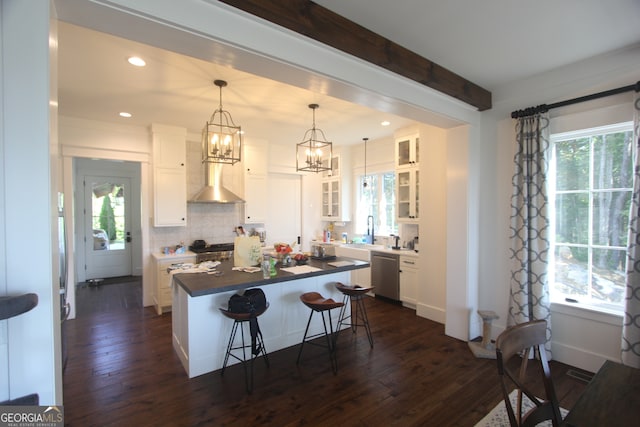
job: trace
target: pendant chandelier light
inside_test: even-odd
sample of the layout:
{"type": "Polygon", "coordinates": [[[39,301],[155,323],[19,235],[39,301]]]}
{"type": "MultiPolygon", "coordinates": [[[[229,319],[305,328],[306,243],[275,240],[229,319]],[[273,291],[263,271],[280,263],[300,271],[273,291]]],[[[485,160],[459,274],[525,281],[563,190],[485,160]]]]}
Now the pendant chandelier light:
{"type": "Polygon", "coordinates": [[[296,171],[306,171],[315,172],[330,171],[332,167],[332,143],[327,140],[322,130],[316,129],[315,120],[315,110],[320,106],[317,104],[309,104],[308,106],[313,112],[313,121],[312,128],[305,132],[302,142],[298,143],[296,149],[296,171]]]}
{"type": "Polygon", "coordinates": [[[223,80],[215,80],[214,85],[218,86],[220,91],[219,101],[220,100],[218,109],[216,109],[203,129],[202,134],[202,163],[208,163],[235,164],[241,160],[241,149],[242,139],[240,125],[236,126],[229,112],[224,110],[222,106],[222,88],[227,86],[227,82],[223,80]]]}

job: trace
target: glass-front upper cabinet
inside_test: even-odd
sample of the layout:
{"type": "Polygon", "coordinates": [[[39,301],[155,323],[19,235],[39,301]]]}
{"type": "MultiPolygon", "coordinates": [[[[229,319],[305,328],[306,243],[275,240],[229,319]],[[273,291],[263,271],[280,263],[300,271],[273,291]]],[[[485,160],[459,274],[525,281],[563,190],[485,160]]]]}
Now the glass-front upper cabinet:
{"type": "Polygon", "coordinates": [[[413,167],[417,167],[419,164],[419,136],[416,134],[402,138],[396,139],[396,168],[413,167]]]}
{"type": "MultiPolygon", "coordinates": [[[[331,159],[331,170],[323,171],[322,173],[322,177],[324,178],[335,177],[339,177],[340,175],[340,156],[333,156],[331,159]]],[[[326,158],[322,163],[323,163],[323,167],[327,167],[328,161],[326,158]]]]}
{"type": "Polygon", "coordinates": [[[322,182],[322,219],[330,221],[344,220],[342,209],[343,210],[340,184],[341,184],[339,179],[333,179],[322,182]]]}
{"type": "Polygon", "coordinates": [[[410,223],[419,221],[419,170],[415,169],[396,172],[396,190],[397,218],[398,222],[410,223]]]}

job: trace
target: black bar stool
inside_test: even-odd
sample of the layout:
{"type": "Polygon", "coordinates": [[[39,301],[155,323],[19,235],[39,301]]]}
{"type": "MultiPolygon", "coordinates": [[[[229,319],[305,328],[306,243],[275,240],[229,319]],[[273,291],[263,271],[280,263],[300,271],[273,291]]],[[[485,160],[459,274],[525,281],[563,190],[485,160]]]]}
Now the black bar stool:
{"type": "Polygon", "coordinates": [[[337,374],[337,363],[335,342],[330,311],[335,308],[339,308],[345,305],[341,302],[337,302],[332,299],[327,299],[317,292],[308,292],[300,295],[300,300],[311,310],[297,359],[297,364],[299,363],[303,348],[305,343],[327,348],[328,349],[333,373],[337,374]],[[308,332],[312,317],[315,312],[319,312],[322,316],[324,333],[319,333],[314,335],[308,336],[308,332]],[[326,339],[326,345],[311,340],[324,335],[326,339]],[[327,328],[325,313],[326,311],[329,319],[329,331],[327,328]]]}
{"type": "Polygon", "coordinates": [[[254,360],[261,355],[264,356],[265,363],[269,367],[269,362],[266,350],[258,322],[258,317],[264,313],[269,307],[269,303],[267,303],[264,309],[253,314],[247,313],[234,313],[222,308],[219,309],[224,315],[234,321],[221,372],[223,376],[230,356],[241,362],[245,372],[245,380],[247,392],[251,394],[253,389],[253,376],[254,360]],[[245,329],[243,325],[249,322],[250,333],[251,339],[249,343],[245,343],[245,329]],[[240,331],[242,343],[234,346],[238,327],[240,331]],[[242,358],[232,352],[235,350],[242,350],[242,358]],[[250,362],[250,370],[247,369],[247,362],[250,362]],[[250,348],[249,359],[247,359],[247,354],[250,348]]]}
{"type": "Polygon", "coordinates": [[[351,326],[352,331],[355,335],[358,326],[364,326],[370,343],[371,348],[373,348],[373,339],[364,302],[365,294],[373,289],[374,287],[364,288],[357,285],[352,286],[337,282],[335,286],[344,295],[343,300],[344,306],[341,308],[337,327],[337,331],[340,332],[342,324],[351,326]],[[351,314],[347,315],[347,303],[351,301],[351,314]],[[351,323],[346,322],[351,318],[351,323]]]}

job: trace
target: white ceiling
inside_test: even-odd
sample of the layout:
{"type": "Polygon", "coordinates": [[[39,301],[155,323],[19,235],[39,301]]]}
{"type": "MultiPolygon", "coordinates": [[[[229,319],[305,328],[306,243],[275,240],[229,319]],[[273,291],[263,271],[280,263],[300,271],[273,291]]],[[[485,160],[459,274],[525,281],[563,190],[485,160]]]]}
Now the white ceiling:
{"type": "Polygon", "coordinates": [[[604,53],[631,45],[640,41],[640,0],[446,0],[401,0],[397,1],[375,0],[315,0],[321,5],[407,48],[492,92],[499,86],[604,53]]]}
{"type": "MultiPolygon", "coordinates": [[[[411,124],[410,120],[235,70],[219,65],[61,22],[59,28],[59,110],[62,115],[111,122],[145,125],[160,123],[184,127],[197,133],[218,106],[219,93],[212,80],[223,79],[233,83],[223,90],[223,105],[248,135],[267,139],[274,143],[292,144],[302,139],[305,130],[311,127],[312,111],[305,106],[316,102],[321,106],[316,112],[316,124],[335,145],[358,143],[364,136],[374,140],[392,134],[394,130],[411,124]],[[145,68],[134,68],[124,60],[134,53],[148,61],[145,68]],[[129,111],[135,116],[125,120],[117,116],[120,111],[129,111]],[[379,125],[383,119],[393,123],[386,128],[379,125]]],[[[316,0],[320,4],[491,91],[502,85],[610,51],[640,42],[640,0],[539,0],[535,1],[497,0],[470,1],[466,0],[402,0],[395,2],[384,0],[316,0]]]]}

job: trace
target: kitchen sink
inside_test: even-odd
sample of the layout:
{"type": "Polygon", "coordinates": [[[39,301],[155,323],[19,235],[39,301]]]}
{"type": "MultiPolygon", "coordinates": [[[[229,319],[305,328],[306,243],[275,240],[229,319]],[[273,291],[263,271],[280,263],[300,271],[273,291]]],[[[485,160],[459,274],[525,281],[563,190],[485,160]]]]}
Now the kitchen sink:
{"type": "Polygon", "coordinates": [[[356,243],[352,244],[346,244],[340,245],[335,247],[336,255],[338,256],[342,256],[364,261],[370,261],[370,255],[372,250],[379,250],[384,248],[384,245],[379,245],[360,243],[356,243]]]}
{"type": "Polygon", "coordinates": [[[345,244],[339,245],[342,247],[355,248],[371,250],[376,250],[384,248],[384,245],[380,245],[367,243],[347,243],[349,244],[345,244]]]}

